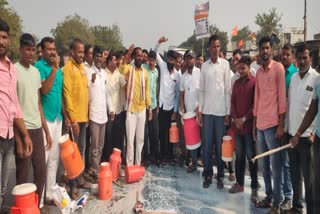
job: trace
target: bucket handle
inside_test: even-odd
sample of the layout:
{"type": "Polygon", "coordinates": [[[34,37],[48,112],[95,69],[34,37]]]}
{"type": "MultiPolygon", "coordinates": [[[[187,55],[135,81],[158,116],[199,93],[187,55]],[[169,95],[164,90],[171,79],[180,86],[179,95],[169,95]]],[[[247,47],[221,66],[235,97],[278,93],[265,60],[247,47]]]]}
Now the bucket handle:
{"type": "Polygon", "coordinates": [[[38,199],[39,200],[38,194],[35,194],[35,201],[37,205],[39,203],[38,199]]]}
{"type": "Polygon", "coordinates": [[[75,159],[75,155],[76,149],[74,143],[75,145],[74,140],[73,128],[71,125],[70,128],[72,139],[73,142],[72,143],[73,151],[72,158],[75,159]]]}
{"type": "Polygon", "coordinates": [[[184,113],[181,111],[179,111],[179,113],[181,117],[181,124],[184,125],[184,118],[183,120],[184,113]]]}

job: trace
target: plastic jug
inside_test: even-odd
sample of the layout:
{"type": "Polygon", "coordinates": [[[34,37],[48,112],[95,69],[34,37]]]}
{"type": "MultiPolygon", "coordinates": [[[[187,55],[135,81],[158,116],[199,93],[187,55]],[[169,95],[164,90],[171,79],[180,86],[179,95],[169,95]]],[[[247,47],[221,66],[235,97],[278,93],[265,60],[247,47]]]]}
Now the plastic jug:
{"type": "Polygon", "coordinates": [[[68,134],[65,134],[59,138],[60,150],[60,157],[67,173],[67,177],[70,179],[73,179],[79,176],[84,169],[84,163],[83,161],[77,145],[75,142],[71,141],[68,134]]]}
{"type": "Polygon", "coordinates": [[[110,169],[110,164],[107,162],[102,162],[100,165],[98,186],[98,196],[100,200],[110,200],[112,197],[112,173],[110,169]]]}
{"type": "Polygon", "coordinates": [[[226,162],[228,162],[232,161],[233,157],[233,155],[234,147],[232,143],[232,139],[230,135],[229,137],[228,135],[223,137],[222,150],[222,160],[226,162]]]}
{"type": "Polygon", "coordinates": [[[121,156],[121,150],[114,148],[109,160],[112,174],[112,181],[116,181],[118,180],[120,176],[121,164],[122,161],[121,156]]]}
{"type": "Polygon", "coordinates": [[[126,184],[127,183],[133,183],[138,181],[144,176],[145,172],[145,168],[138,165],[132,165],[130,166],[126,166],[125,171],[126,184]]]}
{"type": "Polygon", "coordinates": [[[176,122],[172,122],[171,125],[169,132],[169,137],[170,143],[178,143],[179,141],[179,131],[177,125],[177,123],[176,122]]]}

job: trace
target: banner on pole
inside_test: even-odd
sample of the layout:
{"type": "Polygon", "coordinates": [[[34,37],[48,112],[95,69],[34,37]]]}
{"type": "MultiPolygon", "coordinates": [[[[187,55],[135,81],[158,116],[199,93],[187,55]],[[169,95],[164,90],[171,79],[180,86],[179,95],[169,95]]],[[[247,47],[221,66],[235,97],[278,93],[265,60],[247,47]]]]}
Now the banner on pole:
{"type": "Polygon", "coordinates": [[[208,22],[209,10],[209,2],[205,2],[207,3],[196,5],[195,8],[195,15],[194,17],[195,23],[196,39],[205,38],[210,37],[209,26],[208,22]]]}

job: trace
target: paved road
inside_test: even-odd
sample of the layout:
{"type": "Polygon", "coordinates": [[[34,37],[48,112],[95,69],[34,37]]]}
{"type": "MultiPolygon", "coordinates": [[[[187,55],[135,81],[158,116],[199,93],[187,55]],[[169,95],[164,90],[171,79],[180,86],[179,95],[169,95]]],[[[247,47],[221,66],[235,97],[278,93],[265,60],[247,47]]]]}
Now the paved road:
{"type": "MultiPolygon", "coordinates": [[[[132,208],[136,201],[136,192],[139,191],[139,200],[143,202],[146,210],[158,210],[167,211],[173,213],[193,214],[238,213],[253,213],[258,214],[263,213],[267,213],[267,209],[257,209],[250,201],[250,178],[246,177],[245,193],[236,194],[229,194],[227,190],[231,187],[232,183],[225,179],[225,188],[221,190],[217,189],[215,181],[208,189],[202,189],[202,177],[201,175],[202,169],[190,174],[186,173],[186,169],[176,166],[167,165],[161,168],[155,166],[151,166],[147,168],[146,174],[142,181],[134,184],[126,185],[123,189],[113,184],[113,199],[110,201],[101,201],[93,197],[92,200],[88,201],[84,209],[80,213],[98,214],[111,213],[122,213],[126,214],[132,213],[132,208]]],[[[263,179],[259,176],[259,181],[262,187],[259,192],[260,197],[264,197],[263,179]]],[[[50,206],[49,210],[51,214],[60,213],[56,207],[50,206]]],[[[14,182],[14,169],[12,169],[12,179],[10,179],[12,189],[14,182]]],[[[6,202],[7,206],[13,203],[12,199],[6,202]]]]}

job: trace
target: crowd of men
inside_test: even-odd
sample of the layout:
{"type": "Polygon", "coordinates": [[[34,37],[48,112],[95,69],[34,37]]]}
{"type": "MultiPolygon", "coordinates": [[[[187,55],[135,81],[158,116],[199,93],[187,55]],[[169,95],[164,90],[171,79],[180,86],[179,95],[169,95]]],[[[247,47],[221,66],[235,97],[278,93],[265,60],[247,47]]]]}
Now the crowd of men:
{"type": "Polygon", "coordinates": [[[228,128],[233,132],[236,150],[235,173],[231,162],[228,166],[231,180],[235,180],[234,184],[228,191],[232,193],[244,192],[244,178],[247,158],[251,179],[251,200],[258,208],[270,208],[270,213],[280,213],[280,210],[292,213],[303,213],[303,194],[305,199],[307,213],[320,213],[320,185],[317,179],[320,173],[320,127],[315,118],[318,112],[320,92],[320,76],[311,66],[310,50],[303,45],[296,48],[289,44],[283,46],[281,52],[281,63],[273,60],[273,41],[268,37],[263,37],[259,42],[259,55],[254,58],[243,54],[239,49],[235,50],[230,61],[224,59],[221,51],[220,40],[217,35],[212,35],[209,40],[209,48],[210,58],[205,62],[204,57],[189,50],[183,55],[171,50],[167,52],[166,59],[158,53],[160,44],[166,42],[168,38],[161,37],[151,52],[132,45],[124,52],[107,51],[98,46],[93,46],[76,39],[71,42],[68,58],[61,63],[55,47],[55,42],[53,38],[45,36],[37,46],[32,35],[26,33],[20,36],[20,60],[14,64],[7,56],[9,50],[10,28],[4,20],[0,20],[0,168],[1,197],[0,208],[3,203],[8,184],[10,163],[16,162],[16,184],[27,183],[30,168],[33,167],[33,181],[37,187],[36,193],[44,199],[39,202],[40,209],[44,203],[52,203],[52,187],[57,181],[57,173],[59,162],[59,137],[64,133],[69,133],[77,144],[87,169],[78,178],[66,181],[71,198],[78,198],[78,188],[89,188],[88,181],[97,182],[100,162],[108,160],[114,147],[122,151],[125,165],[143,165],[154,164],[160,167],[177,159],[186,161],[188,174],[196,171],[200,157],[203,165],[203,188],[208,188],[212,183],[213,176],[217,181],[217,189],[224,188],[225,164],[222,159],[222,139],[228,128]],[[180,117],[186,112],[195,112],[201,131],[201,149],[186,151],[182,130],[180,128],[180,143],[174,146],[169,141],[169,129],[172,121],[176,121],[181,128],[180,117]],[[261,201],[258,197],[258,169],[257,162],[250,162],[255,155],[277,148],[290,142],[293,148],[275,153],[261,159],[266,196],[261,201]],[[217,165],[217,175],[213,173],[213,151],[217,165]],[[38,60],[34,63],[36,49],[38,53],[38,60]]]}

